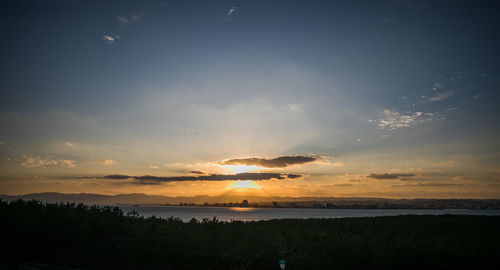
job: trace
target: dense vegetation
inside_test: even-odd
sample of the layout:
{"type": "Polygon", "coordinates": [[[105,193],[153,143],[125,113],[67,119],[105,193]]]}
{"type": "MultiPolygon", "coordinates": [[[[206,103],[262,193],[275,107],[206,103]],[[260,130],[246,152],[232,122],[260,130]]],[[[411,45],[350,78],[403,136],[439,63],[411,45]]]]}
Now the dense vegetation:
{"type": "Polygon", "coordinates": [[[278,261],[283,258],[287,260],[287,269],[452,269],[463,268],[500,269],[500,217],[474,216],[408,216],[365,218],[279,220],[255,222],[220,222],[215,219],[184,223],[177,219],[142,218],[134,215],[124,215],[119,208],[90,206],[70,204],[46,204],[36,201],[13,201],[9,203],[0,200],[1,261],[32,262],[79,268],[102,269],[279,269],[278,261]]]}

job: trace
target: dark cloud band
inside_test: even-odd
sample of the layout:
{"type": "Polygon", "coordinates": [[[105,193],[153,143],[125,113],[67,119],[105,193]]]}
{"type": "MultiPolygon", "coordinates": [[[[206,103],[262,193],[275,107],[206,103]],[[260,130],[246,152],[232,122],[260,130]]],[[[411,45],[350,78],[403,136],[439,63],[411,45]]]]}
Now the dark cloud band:
{"type": "Polygon", "coordinates": [[[269,168],[281,168],[286,167],[292,165],[302,164],[315,161],[316,159],[315,157],[305,156],[281,156],[273,159],[257,158],[230,159],[218,162],[221,165],[245,165],[252,166],[252,165],[269,168]]]}
{"type": "Polygon", "coordinates": [[[279,180],[299,178],[303,175],[295,174],[273,173],[239,173],[237,174],[216,174],[206,175],[184,176],[150,176],[152,175],[136,176],[124,175],[118,174],[108,175],[101,177],[79,177],[82,178],[94,178],[109,179],[120,180],[133,179],[145,184],[152,184],[164,182],[192,181],[217,181],[240,180],[251,180],[256,181],[276,179],[279,180]]]}
{"type": "Polygon", "coordinates": [[[398,173],[400,174],[394,173],[384,173],[382,174],[372,173],[368,175],[367,176],[367,177],[379,180],[385,180],[400,179],[403,177],[413,177],[417,175],[410,173],[398,173]]]}

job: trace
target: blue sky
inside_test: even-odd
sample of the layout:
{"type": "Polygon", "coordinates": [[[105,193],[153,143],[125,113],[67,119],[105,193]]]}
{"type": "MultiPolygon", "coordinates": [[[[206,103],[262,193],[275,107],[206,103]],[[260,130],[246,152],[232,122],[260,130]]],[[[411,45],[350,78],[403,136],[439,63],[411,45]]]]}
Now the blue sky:
{"type": "Polygon", "coordinates": [[[301,178],[260,181],[258,192],[273,194],[279,189],[292,196],[471,197],[498,197],[500,189],[499,97],[498,26],[493,2],[449,1],[187,1],[9,1],[4,4],[1,31],[3,37],[0,68],[0,169],[0,188],[11,194],[41,191],[114,193],[140,192],[171,195],[215,194],[226,191],[227,183],[194,180],[187,183],[163,183],[159,185],[136,185],[133,178],[116,183],[103,179],[77,178],[113,174],[131,175],[182,176],[195,169],[210,174],[227,174],[245,171],[301,174],[301,178]],[[278,168],[235,168],[220,166],[219,161],[237,158],[273,159],[281,156],[306,156],[315,158],[315,162],[278,168]],[[394,176],[381,181],[370,174],[394,176]]]}

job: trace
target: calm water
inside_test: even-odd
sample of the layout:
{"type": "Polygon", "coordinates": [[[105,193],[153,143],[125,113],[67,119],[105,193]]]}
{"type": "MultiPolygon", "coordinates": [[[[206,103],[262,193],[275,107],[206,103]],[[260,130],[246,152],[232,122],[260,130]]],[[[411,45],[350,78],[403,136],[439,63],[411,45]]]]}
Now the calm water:
{"type": "Polygon", "coordinates": [[[415,215],[440,215],[444,214],[467,215],[500,215],[500,210],[457,210],[453,209],[447,210],[416,210],[384,209],[308,209],[286,208],[250,208],[228,207],[194,207],[186,206],[182,207],[174,206],[142,206],[138,207],[128,206],[119,206],[126,213],[133,210],[137,211],[140,215],[147,217],[153,216],[167,218],[172,216],[177,217],[184,221],[188,221],[194,218],[198,220],[205,218],[211,219],[215,216],[218,220],[225,221],[237,220],[244,221],[251,221],[277,219],[292,218],[300,219],[315,218],[332,218],[355,217],[366,217],[385,216],[406,215],[410,214],[415,215]]]}

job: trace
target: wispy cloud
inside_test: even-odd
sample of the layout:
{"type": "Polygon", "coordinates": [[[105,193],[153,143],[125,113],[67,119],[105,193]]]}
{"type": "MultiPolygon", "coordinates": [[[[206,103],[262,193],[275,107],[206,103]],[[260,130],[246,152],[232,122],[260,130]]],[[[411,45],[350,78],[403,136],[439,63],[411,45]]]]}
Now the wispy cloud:
{"type": "Polygon", "coordinates": [[[226,15],[228,16],[232,16],[239,8],[240,7],[234,6],[232,7],[227,11],[226,15]]]}
{"type": "Polygon", "coordinates": [[[436,82],[433,87],[432,90],[435,91],[436,91],[445,87],[445,86],[444,84],[440,82],[436,82]]]}
{"type": "Polygon", "coordinates": [[[109,159],[96,159],[94,160],[105,165],[111,165],[116,163],[116,161],[109,159]]]}
{"type": "Polygon", "coordinates": [[[72,142],[65,142],[64,144],[69,147],[75,147],[76,145],[76,143],[72,142]]]}
{"type": "Polygon", "coordinates": [[[72,160],[58,160],[58,164],[59,164],[64,167],[69,168],[76,168],[76,161],[72,160]]]}
{"type": "Polygon", "coordinates": [[[107,43],[111,45],[112,45],[121,37],[118,35],[110,35],[104,34],[102,38],[102,40],[103,40],[107,43]]]}
{"type": "Polygon", "coordinates": [[[138,11],[127,16],[118,16],[117,18],[120,23],[124,25],[136,23],[141,22],[146,16],[146,12],[143,10],[138,10],[138,11]]]}
{"type": "Polygon", "coordinates": [[[411,173],[372,173],[368,175],[367,176],[367,177],[379,180],[389,180],[400,179],[403,177],[412,177],[416,176],[415,174],[411,173]]]}
{"type": "Polygon", "coordinates": [[[288,109],[291,111],[297,112],[301,112],[302,110],[303,105],[301,104],[287,104],[288,109]]]}
{"type": "Polygon", "coordinates": [[[218,162],[221,165],[244,165],[251,166],[253,165],[261,167],[272,168],[281,168],[293,165],[302,164],[315,161],[317,160],[317,158],[308,156],[282,156],[275,158],[271,159],[259,158],[253,158],[231,159],[218,162]]]}
{"type": "Polygon", "coordinates": [[[385,117],[380,119],[378,125],[380,129],[391,130],[395,130],[401,128],[414,126],[416,124],[422,119],[423,113],[424,112],[402,113],[392,110],[384,109],[384,113],[385,117]]]}
{"type": "Polygon", "coordinates": [[[22,167],[29,168],[41,167],[51,165],[56,165],[57,163],[57,161],[49,159],[43,159],[39,157],[32,157],[24,155],[25,156],[23,156],[25,160],[20,164],[22,167]]]}
{"type": "Polygon", "coordinates": [[[482,96],[481,94],[480,94],[478,94],[472,97],[473,100],[477,100],[483,97],[482,96]]]}
{"type": "Polygon", "coordinates": [[[448,91],[436,94],[436,95],[428,99],[429,102],[442,101],[443,101],[449,98],[454,95],[454,91],[453,90],[449,90],[451,91],[448,91]]]}
{"type": "Polygon", "coordinates": [[[130,15],[130,17],[133,23],[134,22],[138,22],[142,21],[145,16],[146,18],[146,13],[142,10],[137,11],[139,12],[130,15]]]}
{"type": "Polygon", "coordinates": [[[123,17],[120,16],[116,18],[118,19],[120,23],[125,24],[129,24],[130,22],[128,18],[127,17],[123,17]]]}
{"type": "Polygon", "coordinates": [[[63,167],[70,168],[76,168],[76,161],[72,160],[55,160],[50,158],[32,157],[25,155],[23,156],[24,160],[20,165],[21,166],[26,168],[30,168],[43,167],[53,165],[59,165],[63,167]]]}
{"type": "Polygon", "coordinates": [[[389,187],[393,188],[397,188],[414,187],[445,187],[458,186],[462,186],[465,184],[459,183],[455,183],[437,182],[421,182],[417,183],[405,184],[392,185],[389,187]]]}

